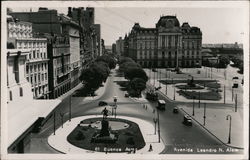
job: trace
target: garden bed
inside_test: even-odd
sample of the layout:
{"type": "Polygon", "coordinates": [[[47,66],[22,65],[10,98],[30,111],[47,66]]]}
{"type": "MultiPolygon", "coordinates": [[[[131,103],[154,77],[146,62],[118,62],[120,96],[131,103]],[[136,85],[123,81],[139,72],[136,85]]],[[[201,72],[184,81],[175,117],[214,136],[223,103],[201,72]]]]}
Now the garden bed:
{"type": "MultiPolygon", "coordinates": [[[[221,95],[217,92],[211,91],[209,92],[200,92],[200,100],[219,100],[221,99],[221,95]]],[[[199,99],[199,92],[191,91],[180,90],[176,92],[188,99],[193,99],[193,98],[197,100],[199,99]]]]}
{"type": "Polygon", "coordinates": [[[107,151],[110,152],[127,152],[130,150],[143,148],[145,146],[145,142],[139,127],[136,123],[127,120],[121,119],[108,118],[109,122],[110,121],[124,122],[130,126],[124,129],[114,130],[110,130],[111,134],[118,135],[118,140],[114,143],[95,143],[91,142],[92,137],[101,131],[99,130],[101,129],[91,127],[91,126],[87,124],[93,123],[97,121],[101,121],[103,119],[101,118],[94,118],[90,119],[87,119],[82,121],[80,126],[79,124],[67,137],[68,142],[75,146],[88,150],[103,152],[107,151]],[[82,124],[86,124],[85,126],[83,125],[82,124]]]}

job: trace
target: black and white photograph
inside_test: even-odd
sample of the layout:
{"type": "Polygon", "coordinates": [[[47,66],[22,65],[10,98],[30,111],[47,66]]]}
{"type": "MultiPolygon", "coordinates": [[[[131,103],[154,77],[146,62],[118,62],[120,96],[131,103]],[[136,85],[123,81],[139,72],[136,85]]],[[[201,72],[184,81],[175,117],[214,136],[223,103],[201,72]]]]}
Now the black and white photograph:
{"type": "Polygon", "coordinates": [[[1,159],[8,160],[28,159],[32,160],[41,159],[51,160],[58,159],[164,159],[221,159],[248,160],[249,142],[249,1],[118,1],[3,1],[1,8],[1,159]]]}

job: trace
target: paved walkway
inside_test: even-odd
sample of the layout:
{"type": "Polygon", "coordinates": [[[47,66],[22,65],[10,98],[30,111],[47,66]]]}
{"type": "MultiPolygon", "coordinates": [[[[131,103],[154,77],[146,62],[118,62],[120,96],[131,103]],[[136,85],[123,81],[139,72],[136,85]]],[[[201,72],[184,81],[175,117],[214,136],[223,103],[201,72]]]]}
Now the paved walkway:
{"type": "MultiPolygon", "coordinates": [[[[59,151],[68,154],[89,154],[96,153],[93,155],[100,154],[104,155],[106,153],[102,152],[99,152],[91,151],[80,148],[77,147],[71,144],[67,141],[67,137],[77,125],[81,121],[85,119],[98,117],[99,116],[95,116],[91,115],[92,116],[85,116],[74,118],[69,123],[68,121],[64,123],[63,128],[61,127],[56,130],[56,134],[55,135],[53,134],[48,138],[48,142],[50,146],[59,151]]],[[[154,134],[154,128],[153,124],[143,120],[136,118],[129,117],[125,116],[117,116],[117,118],[119,118],[129,120],[134,122],[138,124],[141,131],[146,144],[142,149],[136,151],[136,154],[158,154],[164,150],[165,146],[161,139],[161,143],[158,143],[158,136],[154,134]],[[150,143],[152,145],[153,151],[150,152],[148,151],[150,143]]],[[[126,152],[124,153],[116,153],[117,155],[122,154],[127,154],[126,152]]]]}

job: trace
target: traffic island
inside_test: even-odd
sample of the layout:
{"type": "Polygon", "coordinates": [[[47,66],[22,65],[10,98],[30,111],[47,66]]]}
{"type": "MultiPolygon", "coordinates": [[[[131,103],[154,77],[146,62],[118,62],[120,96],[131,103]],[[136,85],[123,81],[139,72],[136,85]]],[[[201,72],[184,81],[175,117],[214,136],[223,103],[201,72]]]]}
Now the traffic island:
{"type": "MultiPolygon", "coordinates": [[[[159,154],[165,149],[165,145],[161,139],[159,143],[159,139],[158,134],[155,134],[155,130],[153,122],[146,121],[141,119],[132,117],[124,116],[116,116],[116,121],[114,117],[107,118],[110,119],[109,125],[110,124],[112,132],[110,133],[115,135],[116,132],[121,133],[118,138],[116,142],[120,142],[117,144],[124,147],[126,151],[122,152],[118,152],[120,148],[109,148],[109,151],[101,151],[101,147],[99,151],[94,150],[100,148],[88,149],[92,147],[91,146],[90,142],[89,142],[89,147],[87,148],[82,147],[82,148],[72,144],[74,137],[80,141],[84,142],[85,141],[90,141],[94,134],[99,134],[101,129],[101,121],[103,117],[94,115],[90,115],[88,116],[83,116],[74,118],[69,121],[65,122],[62,127],[58,128],[55,132],[50,135],[48,139],[48,144],[53,148],[58,151],[62,153],[69,154],[86,154],[90,156],[92,155],[107,154],[112,153],[110,154],[122,155],[130,153],[133,154],[159,154]],[[83,133],[91,132],[93,135],[92,136],[83,134],[77,132],[77,130],[86,130],[83,133]],[[136,147],[136,152],[134,152],[133,147],[136,147]],[[91,129],[87,130],[86,129],[87,127],[91,127],[91,129]],[[90,121],[94,122],[89,126],[90,121]],[[128,137],[132,137],[134,140],[129,139],[128,137]],[[67,140],[72,139],[71,143],[67,140]],[[138,131],[141,133],[133,133],[138,131]],[[98,131],[93,134],[93,132],[98,131]],[[126,147],[127,145],[127,151],[126,147]],[[152,148],[152,150],[149,149],[152,148]]],[[[101,146],[101,144],[96,143],[95,146],[101,146]]],[[[106,145],[113,146],[116,144],[106,144],[106,145]]]]}
{"type": "Polygon", "coordinates": [[[88,150],[102,152],[126,152],[131,151],[135,152],[145,146],[145,142],[141,133],[139,126],[135,123],[131,121],[123,119],[112,118],[108,118],[104,121],[103,118],[92,118],[90,119],[86,119],[80,122],[71,133],[67,137],[68,142],[75,146],[88,150]]]}

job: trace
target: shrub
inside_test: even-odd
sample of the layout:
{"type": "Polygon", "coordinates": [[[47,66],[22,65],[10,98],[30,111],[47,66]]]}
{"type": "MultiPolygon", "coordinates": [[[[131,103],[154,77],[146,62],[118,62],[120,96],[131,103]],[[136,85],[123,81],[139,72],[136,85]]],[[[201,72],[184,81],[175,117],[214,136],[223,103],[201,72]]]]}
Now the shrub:
{"type": "Polygon", "coordinates": [[[84,134],[80,131],[78,131],[76,135],[76,140],[84,140],[85,138],[84,134]]]}

